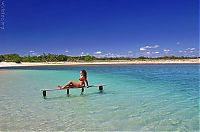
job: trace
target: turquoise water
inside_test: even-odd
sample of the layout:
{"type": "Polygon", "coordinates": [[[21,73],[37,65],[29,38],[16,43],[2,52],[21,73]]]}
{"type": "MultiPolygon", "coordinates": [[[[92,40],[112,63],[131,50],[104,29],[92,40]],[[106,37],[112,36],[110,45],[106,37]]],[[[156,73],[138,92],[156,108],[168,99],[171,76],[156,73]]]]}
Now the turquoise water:
{"type": "Polygon", "coordinates": [[[123,131],[127,130],[130,131],[199,131],[199,82],[199,65],[110,65],[108,66],[102,65],[100,66],[53,66],[21,68],[8,68],[0,69],[0,131],[71,131],[75,130],[86,131],[112,131],[116,130],[123,131]],[[43,99],[42,94],[40,90],[46,88],[51,89],[55,88],[58,84],[63,84],[70,80],[78,80],[80,69],[86,69],[88,73],[88,79],[90,84],[107,84],[104,88],[104,92],[100,93],[97,88],[92,88],[86,89],[84,95],[80,95],[80,89],[76,89],[70,90],[70,96],[66,96],[65,91],[55,91],[47,93],[47,98],[43,99]]]}

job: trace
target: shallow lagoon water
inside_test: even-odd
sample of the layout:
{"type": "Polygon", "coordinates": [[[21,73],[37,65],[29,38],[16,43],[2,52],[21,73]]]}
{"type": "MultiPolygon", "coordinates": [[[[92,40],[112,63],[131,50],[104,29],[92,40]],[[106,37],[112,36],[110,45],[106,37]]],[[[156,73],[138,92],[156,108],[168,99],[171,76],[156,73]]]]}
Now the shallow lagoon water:
{"type": "Polygon", "coordinates": [[[199,129],[199,73],[199,65],[191,65],[193,64],[183,65],[169,64],[167,65],[121,65],[65,66],[52,66],[30,67],[2,68],[0,70],[0,130],[3,131],[52,131],[71,131],[75,130],[86,131],[111,131],[115,130],[142,131],[198,131],[199,129]],[[43,99],[41,89],[53,89],[59,84],[64,84],[69,80],[78,80],[80,69],[86,69],[88,73],[88,79],[90,84],[106,84],[103,93],[99,92],[97,88],[93,88],[85,89],[84,95],[80,95],[80,89],[72,89],[69,96],[66,95],[64,90],[58,91],[47,92],[47,99],[43,99]]]}

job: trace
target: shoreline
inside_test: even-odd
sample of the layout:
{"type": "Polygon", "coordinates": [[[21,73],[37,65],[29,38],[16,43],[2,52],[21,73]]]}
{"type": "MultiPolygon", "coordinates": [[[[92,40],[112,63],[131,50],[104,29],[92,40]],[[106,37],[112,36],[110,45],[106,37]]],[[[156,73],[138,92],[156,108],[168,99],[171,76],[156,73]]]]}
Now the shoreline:
{"type": "Polygon", "coordinates": [[[115,65],[132,64],[200,64],[200,59],[185,59],[181,60],[180,59],[176,60],[130,60],[132,61],[126,60],[120,60],[102,61],[84,62],[24,62],[20,63],[10,62],[0,62],[0,66],[1,68],[6,67],[13,67],[30,66],[46,66],[55,65],[53,66],[60,65],[72,66],[77,65],[115,65]]]}

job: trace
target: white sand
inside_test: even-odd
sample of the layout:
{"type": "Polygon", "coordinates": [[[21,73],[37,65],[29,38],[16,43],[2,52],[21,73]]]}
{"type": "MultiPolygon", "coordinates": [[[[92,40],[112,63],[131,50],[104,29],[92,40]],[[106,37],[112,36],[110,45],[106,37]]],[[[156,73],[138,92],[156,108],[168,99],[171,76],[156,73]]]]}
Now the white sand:
{"type": "Polygon", "coordinates": [[[37,66],[54,65],[99,65],[116,64],[200,64],[200,59],[185,59],[183,60],[138,60],[130,61],[124,60],[108,61],[102,61],[86,62],[41,62],[35,63],[27,62],[23,62],[20,64],[12,62],[0,62],[0,67],[7,67],[24,66],[37,66]]]}

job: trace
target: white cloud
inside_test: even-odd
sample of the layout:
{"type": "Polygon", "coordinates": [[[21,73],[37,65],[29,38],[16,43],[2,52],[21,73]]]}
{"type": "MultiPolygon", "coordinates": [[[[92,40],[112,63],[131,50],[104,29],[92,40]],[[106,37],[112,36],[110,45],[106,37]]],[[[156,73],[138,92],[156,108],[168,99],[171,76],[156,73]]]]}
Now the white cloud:
{"type": "Polygon", "coordinates": [[[156,52],[150,52],[153,54],[159,54],[161,52],[158,51],[154,51],[156,52]]]}
{"type": "Polygon", "coordinates": [[[162,50],[165,52],[171,52],[169,51],[171,50],[167,49],[162,50]]]}
{"type": "Polygon", "coordinates": [[[179,42],[175,43],[178,45],[181,43],[179,42]]]}
{"type": "Polygon", "coordinates": [[[149,49],[147,48],[151,48],[151,46],[147,46],[149,45],[145,46],[144,48],[149,49]]]}
{"type": "Polygon", "coordinates": [[[154,49],[159,47],[159,45],[155,45],[151,46],[147,45],[148,46],[142,47],[141,46],[140,51],[143,51],[149,49],[154,49]]]}
{"type": "Polygon", "coordinates": [[[192,53],[195,53],[196,48],[187,48],[185,49],[177,51],[180,53],[183,53],[187,55],[188,53],[188,55],[192,53]]]}
{"type": "Polygon", "coordinates": [[[185,50],[189,50],[194,51],[196,49],[194,48],[188,48],[185,50]]]}
{"type": "Polygon", "coordinates": [[[132,51],[128,51],[128,54],[132,54],[134,52],[132,51]]]}
{"type": "Polygon", "coordinates": [[[84,52],[81,52],[81,56],[84,56],[84,52]]]}
{"type": "Polygon", "coordinates": [[[66,50],[64,51],[67,53],[70,51],[66,50]]]}
{"type": "Polygon", "coordinates": [[[150,52],[145,52],[148,54],[150,54],[150,52]]]}
{"type": "Polygon", "coordinates": [[[102,54],[104,53],[97,55],[97,57],[128,57],[128,55],[124,54],[120,54],[108,52],[106,53],[102,54]]]}
{"type": "Polygon", "coordinates": [[[183,52],[187,53],[191,53],[195,52],[195,48],[188,48],[183,52]]]}
{"type": "Polygon", "coordinates": [[[140,51],[142,51],[146,50],[143,46],[142,48],[141,46],[140,51]]]}
{"type": "Polygon", "coordinates": [[[158,48],[159,46],[160,45],[155,45],[151,48],[158,48]]]}
{"type": "Polygon", "coordinates": [[[97,51],[97,52],[94,53],[96,54],[102,54],[102,52],[101,51],[97,51]]]}
{"type": "Polygon", "coordinates": [[[116,56],[112,53],[108,53],[107,56],[110,57],[114,57],[116,56]]]}
{"type": "Polygon", "coordinates": [[[37,55],[37,53],[35,51],[31,50],[29,51],[29,55],[37,55]]]}

